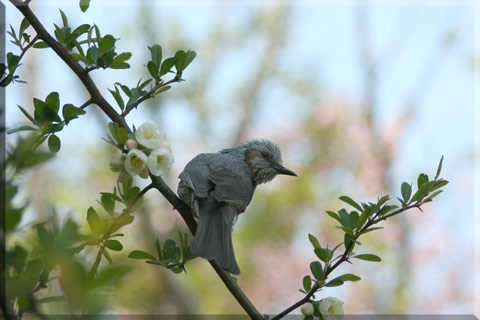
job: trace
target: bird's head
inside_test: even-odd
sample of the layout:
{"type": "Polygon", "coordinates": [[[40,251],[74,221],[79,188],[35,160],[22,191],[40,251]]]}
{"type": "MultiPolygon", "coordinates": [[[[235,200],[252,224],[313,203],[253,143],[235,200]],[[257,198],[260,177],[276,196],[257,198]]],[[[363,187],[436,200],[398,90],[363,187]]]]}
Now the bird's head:
{"type": "Polygon", "coordinates": [[[245,159],[251,170],[254,182],[257,185],[271,181],[277,174],[282,174],[286,175],[297,176],[294,172],[284,167],[280,149],[274,144],[268,140],[252,140],[243,145],[245,159]]]}

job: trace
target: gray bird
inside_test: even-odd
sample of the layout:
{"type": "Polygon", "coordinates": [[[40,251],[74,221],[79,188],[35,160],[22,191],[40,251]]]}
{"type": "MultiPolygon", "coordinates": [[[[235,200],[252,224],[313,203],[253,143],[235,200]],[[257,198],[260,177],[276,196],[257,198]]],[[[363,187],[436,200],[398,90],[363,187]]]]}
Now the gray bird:
{"type": "Polygon", "coordinates": [[[193,253],[208,260],[214,259],[225,270],[233,274],[239,274],[240,270],[236,261],[232,243],[232,230],[239,214],[245,211],[252,198],[257,185],[270,181],[278,174],[297,176],[294,172],[284,167],[280,150],[276,145],[267,140],[253,140],[235,148],[224,149],[218,153],[204,153],[198,155],[188,163],[183,171],[179,176],[180,180],[177,192],[180,198],[192,209],[193,213],[198,219],[198,226],[190,248],[193,253]]]}

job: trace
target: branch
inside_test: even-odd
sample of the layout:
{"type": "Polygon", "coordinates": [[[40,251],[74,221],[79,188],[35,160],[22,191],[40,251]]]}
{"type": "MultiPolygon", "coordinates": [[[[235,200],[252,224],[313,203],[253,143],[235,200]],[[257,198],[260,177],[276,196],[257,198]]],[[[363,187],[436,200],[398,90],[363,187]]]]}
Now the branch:
{"type": "Polygon", "coordinates": [[[154,93],[159,89],[168,85],[172,83],[177,82],[183,81],[183,79],[182,79],[177,76],[174,77],[174,78],[166,82],[159,82],[145,95],[127,108],[126,109],[121,115],[123,117],[127,116],[126,115],[140,104],[146,100],[154,97],[154,93]]]}
{"type": "MultiPolygon", "coordinates": [[[[89,75],[77,62],[62,45],[57,42],[45,29],[41,23],[28,6],[24,3],[17,0],[10,0],[13,5],[23,14],[37,33],[39,38],[46,42],[55,52],[72,70],[81,81],[91,96],[91,102],[99,106],[100,108],[112,121],[117,123],[131,132],[124,118],[114,110],[112,106],[106,101],[89,75]]],[[[150,175],[152,182],[152,186],[158,190],[173,206],[180,214],[186,223],[190,231],[194,234],[196,230],[197,224],[188,206],[179,199],[176,195],[160,177],[150,175]]],[[[212,266],[229,290],[249,316],[253,319],[263,319],[263,317],[242,291],[235,281],[229,274],[219,267],[215,261],[209,261],[212,266]]],[[[101,256],[105,247],[105,242],[101,247],[95,261],[89,274],[95,273],[101,260],[101,256]]],[[[134,107],[151,97],[154,93],[149,93],[132,106],[134,107]]],[[[175,81],[181,81],[182,80],[175,78],[160,86],[164,86],[175,81]]]]}
{"type": "MultiPolygon", "coordinates": [[[[402,208],[398,209],[390,214],[368,221],[361,229],[353,239],[353,240],[357,240],[360,236],[362,232],[381,221],[413,208],[419,208],[425,202],[420,201],[412,205],[402,208]]],[[[316,282],[307,294],[307,295],[271,319],[272,320],[276,320],[280,319],[297,308],[306,303],[309,302],[310,298],[320,289],[320,285],[316,282]]],[[[333,271],[342,263],[348,260],[348,256],[351,251],[353,247],[355,242],[351,241],[349,245],[346,247],[344,252],[339,260],[332,266],[327,265],[327,269],[325,272],[325,276],[324,280],[326,280],[329,274],[333,271]]]]}
{"type": "Polygon", "coordinates": [[[30,23],[31,25],[37,33],[38,38],[46,42],[53,51],[68,65],[81,81],[91,96],[91,102],[99,106],[99,107],[111,120],[128,129],[128,126],[125,121],[104,98],[90,76],[84,72],[85,69],[70,55],[66,48],[55,40],[47,31],[26,3],[16,0],[10,0],[13,5],[19,10],[30,23]]]}

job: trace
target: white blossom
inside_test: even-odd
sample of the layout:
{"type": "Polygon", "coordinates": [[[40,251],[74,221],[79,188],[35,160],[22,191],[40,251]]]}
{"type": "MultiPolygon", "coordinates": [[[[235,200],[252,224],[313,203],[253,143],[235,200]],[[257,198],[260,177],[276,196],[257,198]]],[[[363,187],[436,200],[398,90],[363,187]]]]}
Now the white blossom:
{"type": "Polygon", "coordinates": [[[130,175],[134,176],[139,174],[143,172],[146,167],[147,160],[147,156],[141,151],[137,149],[133,149],[128,152],[124,164],[125,169],[130,175]]]}
{"type": "Polygon", "coordinates": [[[342,319],[344,314],[343,307],[343,302],[338,299],[334,297],[328,297],[326,298],[321,300],[319,306],[319,310],[324,320],[337,320],[342,319]]]}
{"type": "Polygon", "coordinates": [[[120,152],[117,152],[109,163],[112,171],[117,172],[121,171],[124,165],[125,156],[120,152]]]}
{"type": "Polygon", "coordinates": [[[138,143],[149,149],[154,149],[164,147],[165,139],[165,134],[159,130],[156,124],[152,121],[147,121],[138,128],[135,133],[135,137],[138,143]]]}
{"type": "Polygon", "coordinates": [[[313,315],[314,311],[314,306],[310,303],[306,303],[308,304],[304,304],[301,308],[301,313],[305,316],[309,316],[313,315]]]}
{"type": "Polygon", "coordinates": [[[173,155],[171,153],[167,148],[161,147],[163,148],[158,148],[153,150],[148,157],[147,162],[147,166],[151,173],[156,176],[163,175],[169,172],[174,161],[173,155]]]}

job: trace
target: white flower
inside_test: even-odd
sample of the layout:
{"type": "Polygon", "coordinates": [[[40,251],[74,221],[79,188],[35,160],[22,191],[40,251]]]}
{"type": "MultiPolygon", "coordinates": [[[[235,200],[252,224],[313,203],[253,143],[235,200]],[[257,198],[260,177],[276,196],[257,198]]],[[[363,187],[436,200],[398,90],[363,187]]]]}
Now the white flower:
{"type": "Polygon", "coordinates": [[[314,306],[310,303],[306,303],[308,304],[304,304],[301,308],[301,313],[305,316],[309,316],[313,315],[314,311],[314,306]]]}
{"type": "Polygon", "coordinates": [[[133,149],[128,152],[124,164],[125,169],[130,175],[134,176],[140,174],[146,167],[147,160],[147,156],[141,151],[137,149],[133,149]]]}
{"type": "Polygon", "coordinates": [[[343,307],[343,302],[338,299],[334,297],[328,297],[326,298],[321,300],[319,306],[319,310],[322,316],[325,320],[341,319],[342,318],[344,314],[343,307]]]}
{"type": "Polygon", "coordinates": [[[165,134],[159,130],[156,124],[152,121],[147,121],[138,128],[135,133],[135,137],[138,143],[149,149],[155,149],[164,146],[165,140],[165,134]]]}
{"type": "Polygon", "coordinates": [[[171,153],[168,149],[161,147],[163,148],[158,148],[153,150],[148,157],[147,162],[147,166],[151,173],[156,176],[163,175],[169,172],[174,161],[173,155],[171,153]]]}
{"type": "Polygon", "coordinates": [[[117,172],[121,171],[124,165],[125,156],[120,152],[117,152],[114,156],[114,158],[109,162],[112,171],[117,172]]]}

